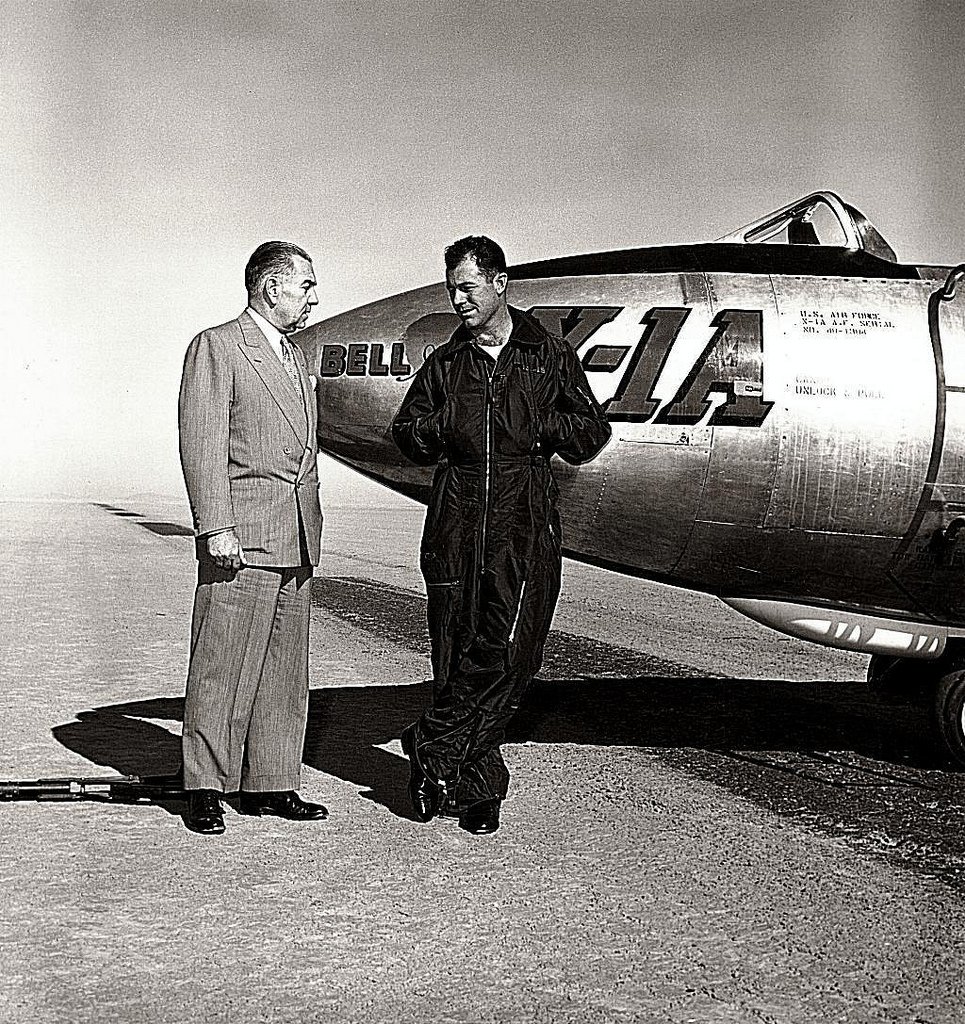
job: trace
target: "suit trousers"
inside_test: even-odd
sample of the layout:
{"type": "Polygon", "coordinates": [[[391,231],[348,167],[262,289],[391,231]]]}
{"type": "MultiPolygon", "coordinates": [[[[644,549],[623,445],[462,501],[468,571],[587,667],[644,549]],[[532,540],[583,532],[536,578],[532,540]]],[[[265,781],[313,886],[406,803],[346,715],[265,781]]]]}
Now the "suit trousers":
{"type": "Polygon", "coordinates": [[[185,700],[182,754],[185,789],[260,792],[298,790],[308,710],[308,644],[312,566],[289,568],[244,567],[233,574],[217,568],[207,559],[200,560],[192,621],[191,649],[185,700]]]}

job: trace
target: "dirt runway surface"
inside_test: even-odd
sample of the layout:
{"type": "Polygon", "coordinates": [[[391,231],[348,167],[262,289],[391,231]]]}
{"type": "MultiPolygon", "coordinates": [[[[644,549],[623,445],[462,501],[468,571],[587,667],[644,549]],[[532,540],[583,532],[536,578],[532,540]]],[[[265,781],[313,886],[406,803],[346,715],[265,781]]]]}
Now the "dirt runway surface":
{"type": "MultiPolygon", "coordinates": [[[[951,1024],[965,1020],[965,781],[939,762],[924,712],[874,704],[862,683],[867,659],[794,641],[741,618],[715,600],[569,563],[543,671],[515,725],[505,754],[514,778],[499,833],[473,838],[448,821],[419,825],[406,801],[407,765],[396,739],[428,695],[424,594],[416,566],[421,512],[413,507],[328,510],[322,563],[313,590],[310,720],[301,793],[330,806],[330,821],[297,825],[228,813],[223,837],[199,837],[183,828],[183,804],[0,802],[0,1023],[113,1022],[120,1024],[415,1022],[699,1022],[951,1024]]],[[[143,499],[114,504],[0,503],[0,779],[161,773],[176,769],[194,568],[185,508],[143,499]]]]}

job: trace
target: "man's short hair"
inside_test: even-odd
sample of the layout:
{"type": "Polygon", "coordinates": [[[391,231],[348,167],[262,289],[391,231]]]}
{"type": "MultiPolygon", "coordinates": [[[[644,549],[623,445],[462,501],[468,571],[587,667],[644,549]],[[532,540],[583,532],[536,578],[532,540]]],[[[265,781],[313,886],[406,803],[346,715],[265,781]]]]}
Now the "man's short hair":
{"type": "Polygon", "coordinates": [[[287,273],[294,269],[294,257],[299,257],[311,263],[309,255],[300,247],[291,242],[279,241],[267,241],[258,246],[251,255],[245,269],[245,286],[249,296],[256,294],[263,281],[269,276],[287,273]]]}
{"type": "Polygon", "coordinates": [[[466,257],[472,257],[488,281],[492,281],[496,274],[505,273],[507,268],[504,252],[496,242],[485,236],[467,236],[452,243],[445,249],[444,256],[447,272],[454,270],[466,257]]]}

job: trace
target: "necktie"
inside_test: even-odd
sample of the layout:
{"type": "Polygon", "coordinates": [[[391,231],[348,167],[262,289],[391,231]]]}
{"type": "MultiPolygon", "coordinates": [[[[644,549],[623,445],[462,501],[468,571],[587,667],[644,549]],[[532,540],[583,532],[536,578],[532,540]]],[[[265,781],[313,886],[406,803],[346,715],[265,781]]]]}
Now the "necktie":
{"type": "Polygon", "coordinates": [[[287,339],[282,338],[281,342],[283,366],[297,393],[301,396],[301,381],[290,344],[287,339]]]}

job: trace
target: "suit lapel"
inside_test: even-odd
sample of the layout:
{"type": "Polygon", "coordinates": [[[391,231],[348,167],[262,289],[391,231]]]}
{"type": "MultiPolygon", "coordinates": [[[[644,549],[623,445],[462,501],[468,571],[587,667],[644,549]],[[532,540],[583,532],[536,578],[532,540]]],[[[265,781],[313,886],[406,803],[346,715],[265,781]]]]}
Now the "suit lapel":
{"type": "Polygon", "coordinates": [[[302,479],[315,465],[317,456],[314,439],[317,426],[317,413],[315,401],[315,395],[309,379],[307,364],[304,356],[298,344],[289,339],[299,377],[307,426],[307,432],[302,462],[297,473],[298,480],[302,479]]]}
{"type": "Polygon", "coordinates": [[[306,412],[304,372],[297,358],[302,394],[298,395],[280,362],[259,328],[246,311],[237,319],[242,333],[241,350],[253,367],[301,443],[305,445],[308,416],[306,412]]]}
{"type": "Polygon", "coordinates": [[[307,474],[315,463],[315,454],[314,435],[316,431],[316,417],[315,396],[309,380],[307,364],[299,345],[289,337],[289,341],[298,375],[299,380],[307,433],[304,439],[305,448],[302,462],[297,475],[299,480],[307,474]]]}
{"type": "Polygon", "coordinates": [[[289,343],[294,354],[300,382],[302,398],[308,427],[308,436],[310,439],[315,429],[314,421],[315,409],[315,394],[312,389],[309,377],[307,363],[298,343],[289,338],[289,343]]]}

